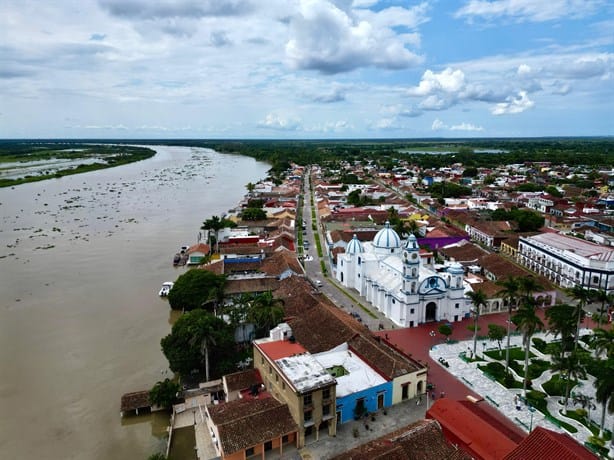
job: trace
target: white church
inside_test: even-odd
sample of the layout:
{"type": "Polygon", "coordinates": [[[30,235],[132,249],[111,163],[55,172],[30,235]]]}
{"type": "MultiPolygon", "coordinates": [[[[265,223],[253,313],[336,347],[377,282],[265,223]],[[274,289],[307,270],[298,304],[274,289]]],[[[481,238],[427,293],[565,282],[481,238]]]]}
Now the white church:
{"type": "Polygon", "coordinates": [[[437,321],[456,322],[471,314],[471,301],[464,296],[465,290],[471,288],[463,282],[464,272],[462,265],[455,263],[442,272],[436,271],[432,259],[432,254],[422,256],[415,236],[411,234],[404,244],[387,221],[385,227],[376,234],[372,242],[361,243],[355,235],[346,248],[345,252],[337,256],[336,278],[344,286],[355,289],[388,318],[401,327],[413,327],[426,322],[437,321]]]}

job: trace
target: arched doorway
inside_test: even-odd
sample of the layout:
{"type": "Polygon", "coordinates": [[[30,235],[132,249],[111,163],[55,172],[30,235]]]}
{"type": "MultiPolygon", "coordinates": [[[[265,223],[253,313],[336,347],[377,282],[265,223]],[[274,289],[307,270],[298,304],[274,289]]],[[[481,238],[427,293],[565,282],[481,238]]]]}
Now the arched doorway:
{"type": "Polygon", "coordinates": [[[429,302],[426,306],[425,318],[425,322],[436,321],[437,305],[435,302],[429,302]]]}

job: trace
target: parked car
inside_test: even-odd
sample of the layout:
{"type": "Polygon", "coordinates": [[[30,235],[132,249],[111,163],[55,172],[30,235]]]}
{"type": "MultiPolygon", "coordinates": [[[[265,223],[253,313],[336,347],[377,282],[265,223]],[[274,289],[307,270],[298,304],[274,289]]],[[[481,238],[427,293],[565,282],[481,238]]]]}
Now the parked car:
{"type": "Polygon", "coordinates": [[[164,282],[159,292],[159,296],[162,297],[167,297],[174,284],[173,282],[164,282]]]}

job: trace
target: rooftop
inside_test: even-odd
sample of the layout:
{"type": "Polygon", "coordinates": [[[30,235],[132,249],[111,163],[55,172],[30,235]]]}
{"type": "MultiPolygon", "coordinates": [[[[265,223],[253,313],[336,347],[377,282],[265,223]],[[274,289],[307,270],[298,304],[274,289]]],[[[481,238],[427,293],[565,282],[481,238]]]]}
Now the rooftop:
{"type": "Polygon", "coordinates": [[[385,379],[354,353],[349,350],[346,343],[332,350],[314,355],[315,359],[326,369],[336,366],[342,366],[349,374],[336,377],[337,382],[336,393],[337,397],[342,397],[385,383],[385,379]]]}
{"type": "Polygon", "coordinates": [[[310,353],[306,352],[305,353],[278,359],[275,362],[280,369],[299,393],[304,393],[317,388],[334,384],[337,382],[328,372],[310,353]]]}

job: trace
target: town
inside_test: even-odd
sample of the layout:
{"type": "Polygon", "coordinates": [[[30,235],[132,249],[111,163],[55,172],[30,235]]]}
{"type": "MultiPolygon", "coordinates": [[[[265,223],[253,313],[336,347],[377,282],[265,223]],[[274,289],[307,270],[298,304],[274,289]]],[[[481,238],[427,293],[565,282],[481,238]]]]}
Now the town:
{"type": "Polygon", "coordinates": [[[566,159],[530,159],[501,164],[505,151],[463,152],[452,146],[451,152],[387,152],[386,160],[362,158],[274,165],[267,180],[247,184],[244,200],[223,216],[211,216],[203,222],[197,241],[180,249],[187,270],[163,290],[172,309],[184,311],[161,346],[175,377],[158,382],[151,391],[125,394],[121,409],[124,417],[141,410],[172,410],[167,451],[149,458],[264,459],[288,458],[321,459],[423,458],[428,459],[612,458],[612,390],[614,374],[612,324],[614,300],[614,172],[611,161],[587,164],[580,154],[573,165],[566,159]],[[173,438],[188,433],[193,440],[193,457],[173,455],[173,438]]]}

